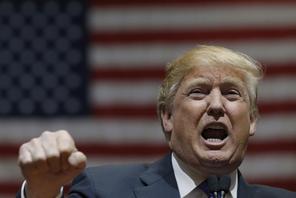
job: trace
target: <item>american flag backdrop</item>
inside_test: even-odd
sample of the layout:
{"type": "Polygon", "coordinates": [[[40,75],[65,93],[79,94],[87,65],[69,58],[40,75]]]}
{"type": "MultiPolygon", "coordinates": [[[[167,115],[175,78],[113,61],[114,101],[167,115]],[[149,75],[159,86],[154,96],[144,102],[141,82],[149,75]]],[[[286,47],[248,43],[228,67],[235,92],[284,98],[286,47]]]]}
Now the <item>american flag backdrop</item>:
{"type": "Polygon", "coordinates": [[[33,0],[18,1],[0,0],[0,7],[0,197],[13,197],[23,179],[17,166],[17,154],[19,145],[44,131],[63,129],[67,130],[74,136],[77,146],[88,155],[88,165],[124,162],[148,162],[159,158],[168,150],[156,114],[156,100],[159,86],[164,74],[165,64],[189,49],[199,44],[221,45],[247,54],[258,60],[264,65],[266,75],[259,88],[259,107],[261,114],[257,127],[256,135],[252,137],[246,158],[240,168],[248,181],[282,187],[296,191],[296,0],[221,0],[217,1],[193,0],[141,0],[88,0],[43,1],[33,0]]]}

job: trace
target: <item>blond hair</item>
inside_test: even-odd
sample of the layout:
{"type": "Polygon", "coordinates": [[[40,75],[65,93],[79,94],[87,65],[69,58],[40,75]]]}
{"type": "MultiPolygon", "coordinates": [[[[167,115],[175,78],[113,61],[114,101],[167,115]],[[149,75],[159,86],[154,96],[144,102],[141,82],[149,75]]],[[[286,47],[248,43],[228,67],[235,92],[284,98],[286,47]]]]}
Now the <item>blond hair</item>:
{"type": "Polygon", "coordinates": [[[243,72],[247,88],[250,104],[250,113],[253,118],[256,118],[258,115],[257,102],[257,88],[259,79],[261,78],[263,74],[261,65],[256,61],[250,57],[242,53],[231,50],[223,47],[201,45],[188,51],[183,55],[167,65],[166,68],[166,75],[161,85],[158,99],[157,108],[159,117],[162,112],[171,112],[173,100],[182,80],[194,67],[205,66],[217,66],[221,65],[230,67],[235,68],[243,72]]]}

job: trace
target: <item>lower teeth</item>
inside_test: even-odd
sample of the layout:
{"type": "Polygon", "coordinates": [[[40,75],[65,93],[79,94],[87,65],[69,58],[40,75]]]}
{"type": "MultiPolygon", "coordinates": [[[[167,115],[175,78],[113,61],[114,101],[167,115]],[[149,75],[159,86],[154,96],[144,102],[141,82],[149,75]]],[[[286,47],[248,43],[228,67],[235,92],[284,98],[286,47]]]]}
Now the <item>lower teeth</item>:
{"type": "Polygon", "coordinates": [[[219,139],[213,138],[208,138],[207,141],[212,142],[221,142],[223,140],[219,139]]]}

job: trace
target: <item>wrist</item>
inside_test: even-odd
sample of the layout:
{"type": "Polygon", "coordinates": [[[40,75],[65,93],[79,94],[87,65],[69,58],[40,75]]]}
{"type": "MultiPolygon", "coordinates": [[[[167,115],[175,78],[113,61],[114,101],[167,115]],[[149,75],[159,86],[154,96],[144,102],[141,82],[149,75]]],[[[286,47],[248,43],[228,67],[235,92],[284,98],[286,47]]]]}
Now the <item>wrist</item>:
{"type": "Polygon", "coordinates": [[[34,186],[34,187],[31,185],[27,183],[29,182],[24,181],[22,188],[23,194],[24,194],[24,198],[61,198],[63,193],[63,187],[59,187],[45,186],[46,187],[34,186]]]}

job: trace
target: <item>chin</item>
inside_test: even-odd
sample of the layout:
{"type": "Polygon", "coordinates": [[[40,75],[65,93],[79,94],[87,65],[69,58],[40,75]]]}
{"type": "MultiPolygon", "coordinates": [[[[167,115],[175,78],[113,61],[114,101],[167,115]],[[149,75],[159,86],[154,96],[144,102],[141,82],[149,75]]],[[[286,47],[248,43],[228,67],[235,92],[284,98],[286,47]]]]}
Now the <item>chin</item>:
{"type": "Polygon", "coordinates": [[[208,167],[211,168],[218,169],[216,170],[223,169],[234,169],[237,167],[237,164],[240,164],[240,160],[238,160],[232,159],[232,157],[231,153],[218,150],[220,151],[207,151],[205,154],[203,159],[201,160],[203,165],[208,167]],[[235,168],[233,168],[234,166],[235,168]]]}
{"type": "Polygon", "coordinates": [[[229,161],[221,161],[215,162],[211,161],[207,161],[207,162],[201,164],[202,166],[203,171],[207,173],[209,175],[226,175],[231,173],[236,170],[240,163],[236,164],[229,164],[229,161]]]}
{"type": "Polygon", "coordinates": [[[205,159],[210,160],[208,161],[219,162],[221,161],[222,162],[229,161],[231,159],[231,155],[232,156],[230,151],[216,150],[207,150],[209,151],[205,151],[204,155],[205,159]]]}

